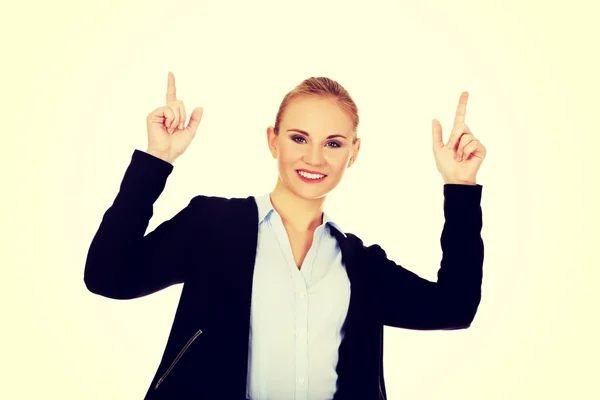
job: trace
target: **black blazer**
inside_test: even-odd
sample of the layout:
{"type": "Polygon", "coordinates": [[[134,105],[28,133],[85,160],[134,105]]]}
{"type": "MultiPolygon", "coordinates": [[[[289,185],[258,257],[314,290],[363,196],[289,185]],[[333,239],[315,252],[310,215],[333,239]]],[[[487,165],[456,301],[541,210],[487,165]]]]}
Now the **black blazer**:
{"type": "MultiPolygon", "coordinates": [[[[258,211],[254,198],[194,197],[184,209],[149,233],[145,233],[153,213],[153,205],[163,190],[174,165],[135,149],[113,205],[106,211],[89,249],[83,280],[90,292],[113,299],[132,299],[148,295],[175,284],[184,284],[164,354],[144,399],[245,399],[251,294],[258,233],[258,211]]],[[[480,205],[482,186],[445,184],[443,188],[445,221],[441,236],[443,254],[437,282],[430,282],[389,260],[380,245],[365,246],[357,236],[332,230],[339,244],[351,285],[351,294],[348,314],[344,325],[345,335],[339,349],[337,390],[334,399],[386,400],[382,358],[383,357],[383,325],[421,330],[460,329],[470,327],[480,302],[484,248],[481,236],[482,214],[480,205]]]]}

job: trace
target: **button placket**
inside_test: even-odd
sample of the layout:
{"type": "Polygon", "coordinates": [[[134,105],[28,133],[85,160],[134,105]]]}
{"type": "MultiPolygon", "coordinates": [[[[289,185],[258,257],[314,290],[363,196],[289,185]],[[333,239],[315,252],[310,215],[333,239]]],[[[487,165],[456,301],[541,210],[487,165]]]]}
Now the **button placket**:
{"type": "Polygon", "coordinates": [[[306,385],[308,370],[308,351],[307,340],[308,318],[308,297],[306,294],[306,284],[303,279],[299,277],[296,288],[296,316],[295,331],[296,335],[295,346],[295,369],[297,377],[296,394],[295,399],[306,399],[307,394],[306,385]]]}

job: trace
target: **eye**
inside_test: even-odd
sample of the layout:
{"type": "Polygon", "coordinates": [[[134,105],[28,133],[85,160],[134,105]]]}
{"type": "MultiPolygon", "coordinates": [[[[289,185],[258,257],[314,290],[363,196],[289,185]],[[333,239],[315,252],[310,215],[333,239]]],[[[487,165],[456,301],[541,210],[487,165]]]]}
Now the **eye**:
{"type": "MultiPolygon", "coordinates": [[[[305,143],[306,141],[306,139],[302,136],[293,136],[292,135],[291,140],[297,143],[305,143]]],[[[337,148],[342,147],[342,144],[336,141],[332,141],[327,143],[327,145],[329,145],[329,147],[337,148]]]]}
{"type": "Polygon", "coordinates": [[[296,140],[299,139],[300,139],[304,141],[306,140],[301,136],[293,136],[292,139],[294,141],[297,143],[301,143],[296,140]]]}

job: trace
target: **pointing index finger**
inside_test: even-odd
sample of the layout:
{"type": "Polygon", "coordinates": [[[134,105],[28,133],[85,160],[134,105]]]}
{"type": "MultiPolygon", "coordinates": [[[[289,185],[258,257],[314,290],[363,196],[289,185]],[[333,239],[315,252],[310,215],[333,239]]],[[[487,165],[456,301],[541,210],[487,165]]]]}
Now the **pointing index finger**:
{"type": "Polygon", "coordinates": [[[168,74],[168,83],[166,99],[167,104],[172,103],[170,102],[176,101],[176,90],[174,74],[170,71],[168,74]]]}
{"type": "Polygon", "coordinates": [[[460,123],[464,123],[465,119],[467,102],[468,101],[469,93],[465,91],[461,94],[457,108],[456,115],[454,120],[454,124],[455,126],[460,123]]]}

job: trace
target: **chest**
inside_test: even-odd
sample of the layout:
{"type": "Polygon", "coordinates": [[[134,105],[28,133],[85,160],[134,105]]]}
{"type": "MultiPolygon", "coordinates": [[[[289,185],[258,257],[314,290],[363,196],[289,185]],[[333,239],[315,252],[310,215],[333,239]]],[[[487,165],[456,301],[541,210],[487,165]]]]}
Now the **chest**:
{"type": "Polygon", "coordinates": [[[303,263],[306,258],[306,256],[311,247],[313,243],[313,232],[303,233],[299,232],[295,232],[290,229],[286,229],[287,237],[294,261],[297,268],[301,269],[303,263]]]}
{"type": "Polygon", "coordinates": [[[274,221],[272,224],[262,224],[259,229],[257,250],[254,271],[254,285],[262,287],[260,293],[277,292],[277,296],[284,296],[289,291],[304,291],[324,280],[328,282],[333,271],[346,271],[341,264],[341,252],[336,239],[325,230],[320,229],[310,232],[298,232],[274,221]],[[265,281],[268,288],[262,286],[265,281]]]}
{"type": "Polygon", "coordinates": [[[256,261],[254,271],[250,319],[248,363],[248,386],[253,398],[274,396],[278,398],[333,398],[336,388],[337,378],[336,365],[343,336],[342,329],[349,308],[350,292],[350,282],[341,259],[341,252],[334,238],[319,230],[316,234],[305,235],[285,230],[282,225],[269,226],[265,224],[259,232],[256,261]],[[281,368],[282,364],[291,368],[281,368]]]}
{"type": "Polygon", "coordinates": [[[251,309],[252,332],[271,338],[276,337],[280,342],[285,341],[282,335],[311,327],[314,329],[305,331],[305,339],[310,342],[322,331],[338,332],[338,323],[342,324],[347,311],[350,294],[350,284],[346,269],[342,262],[341,251],[335,239],[326,233],[319,231],[312,238],[290,232],[288,236],[284,229],[272,229],[264,225],[259,234],[253,278],[251,309]],[[280,334],[267,334],[272,331],[280,334]]]}

